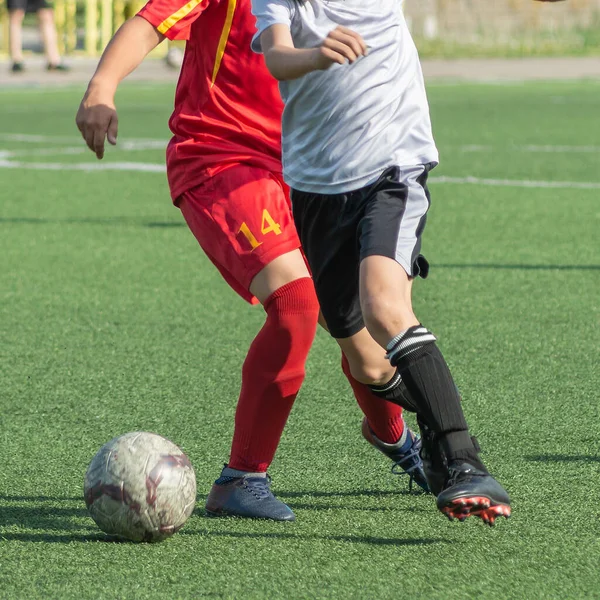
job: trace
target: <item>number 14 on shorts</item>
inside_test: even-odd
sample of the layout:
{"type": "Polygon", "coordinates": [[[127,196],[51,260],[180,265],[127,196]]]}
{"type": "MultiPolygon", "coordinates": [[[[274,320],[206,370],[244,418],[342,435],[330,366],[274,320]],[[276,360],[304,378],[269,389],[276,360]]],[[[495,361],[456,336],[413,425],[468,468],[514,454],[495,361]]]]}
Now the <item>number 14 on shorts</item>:
{"type": "MultiPolygon", "coordinates": [[[[282,232],[279,223],[275,222],[267,209],[263,209],[262,215],[260,232],[263,236],[272,233],[279,236],[282,232]]],[[[251,245],[252,250],[258,248],[263,242],[258,240],[254,233],[245,222],[242,222],[238,233],[242,233],[251,245]]]]}

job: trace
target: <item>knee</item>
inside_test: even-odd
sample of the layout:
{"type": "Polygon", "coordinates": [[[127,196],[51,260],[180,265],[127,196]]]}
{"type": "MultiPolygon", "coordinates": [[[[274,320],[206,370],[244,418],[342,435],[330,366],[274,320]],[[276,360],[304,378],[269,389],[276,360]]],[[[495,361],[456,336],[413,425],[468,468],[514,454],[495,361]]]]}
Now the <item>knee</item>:
{"type": "Polygon", "coordinates": [[[264,304],[264,308],[269,318],[277,322],[279,329],[290,330],[296,343],[304,339],[311,344],[315,334],[319,317],[319,305],[311,278],[303,277],[282,286],[271,295],[264,304]]]}
{"type": "Polygon", "coordinates": [[[390,372],[390,365],[388,364],[381,365],[364,363],[356,365],[356,364],[351,366],[351,373],[354,378],[361,383],[368,385],[382,385],[388,382],[393,375],[393,370],[390,372]]]}
{"type": "Polygon", "coordinates": [[[415,323],[416,318],[413,313],[411,304],[405,302],[400,298],[391,297],[385,294],[367,295],[361,299],[361,309],[367,330],[377,339],[381,338],[380,332],[384,332],[392,330],[397,332],[406,329],[415,323]]]}
{"type": "Polygon", "coordinates": [[[39,22],[43,24],[53,24],[54,20],[53,9],[40,9],[37,14],[39,22]]]}
{"type": "Polygon", "coordinates": [[[21,25],[24,19],[25,13],[24,11],[19,9],[20,10],[10,10],[9,13],[9,20],[10,24],[15,25],[21,25]]]}
{"type": "Polygon", "coordinates": [[[366,326],[368,330],[385,328],[385,324],[389,319],[392,313],[394,306],[392,302],[383,294],[379,295],[366,295],[361,300],[361,309],[366,326]]]}
{"type": "Polygon", "coordinates": [[[369,360],[364,357],[354,357],[351,361],[346,358],[342,362],[342,367],[345,374],[350,375],[359,382],[368,385],[384,385],[393,376],[394,370],[385,358],[380,361],[369,360]]]}

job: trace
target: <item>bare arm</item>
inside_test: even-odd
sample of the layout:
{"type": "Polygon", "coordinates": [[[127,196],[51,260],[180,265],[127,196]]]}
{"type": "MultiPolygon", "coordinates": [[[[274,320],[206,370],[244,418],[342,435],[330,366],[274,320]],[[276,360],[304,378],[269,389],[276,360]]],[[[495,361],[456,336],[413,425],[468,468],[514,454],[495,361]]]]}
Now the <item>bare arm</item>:
{"type": "Polygon", "coordinates": [[[277,80],[292,80],[317,70],[325,70],[335,63],[343,64],[347,62],[355,62],[359,57],[367,54],[366,44],[360,35],[344,27],[339,26],[331,32],[319,47],[308,49],[295,49],[288,25],[276,24],[267,29],[261,34],[260,41],[266,64],[269,71],[277,80]]]}
{"type": "Polygon", "coordinates": [[[76,123],[89,148],[96,153],[98,159],[103,158],[105,138],[112,144],[116,144],[118,128],[118,119],[114,100],[114,96],[119,83],[141,63],[148,53],[156,47],[164,38],[151,24],[142,17],[135,16],[120,27],[105,49],[95,73],[90,82],[80,105],[76,118],[76,123]]]}

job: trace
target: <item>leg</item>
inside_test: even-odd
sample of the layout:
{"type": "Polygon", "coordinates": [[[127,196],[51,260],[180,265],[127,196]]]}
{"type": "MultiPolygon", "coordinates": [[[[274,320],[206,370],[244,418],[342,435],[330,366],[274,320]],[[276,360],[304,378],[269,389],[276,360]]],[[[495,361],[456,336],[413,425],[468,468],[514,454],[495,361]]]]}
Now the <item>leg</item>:
{"type": "Polygon", "coordinates": [[[488,473],[478,455],[478,447],[469,434],[458,391],[445,361],[436,344],[436,337],[419,323],[413,312],[411,299],[412,279],[424,264],[418,260],[418,242],[428,200],[428,195],[423,177],[423,168],[398,169],[399,178],[390,193],[377,197],[367,211],[372,229],[363,230],[363,254],[360,269],[360,295],[362,312],[367,328],[381,347],[386,349],[390,364],[398,369],[418,416],[424,439],[423,456],[431,488],[438,497],[438,507],[449,516],[466,516],[476,514],[492,524],[496,516],[510,511],[507,494],[488,473]],[[395,238],[387,248],[381,245],[390,220],[397,222],[395,238]],[[453,513],[455,500],[460,502],[462,513],[453,513]],[[398,206],[402,207],[395,219],[389,217],[398,206]],[[395,196],[399,197],[396,203],[388,201],[395,196]],[[472,505],[463,511],[464,502],[472,505]],[[437,472],[430,471],[434,465],[437,472]]]}
{"type": "Polygon", "coordinates": [[[38,12],[39,27],[42,38],[49,67],[56,67],[61,64],[61,59],[58,47],[57,35],[54,17],[54,13],[52,8],[41,8],[38,12]]]}
{"type": "Polygon", "coordinates": [[[25,9],[20,9],[9,9],[9,39],[10,55],[13,65],[19,65],[23,62],[22,41],[22,25],[25,14],[25,9]]]}
{"type": "Polygon", "coordinates": [[[392,444],[397,443],[401,438],[404,432],[404,424],[401,407],[382,398],[375,396],[368,384],[385,384],[393,379],[396,371],[389,364],[382,350],[370,337],[367,331],[363,330],[351,338],[337,341],[342,350],[342,369],[352,388],[359,407],[367,419],[368,425],[377,438],[385,443],[392,444]],[[356,345],[351,342],[354,337],[356,345]]]}
{"type": "Polygon", "coordinates": [[[270,174],[256,168],[237,166],[210,179],[206,185],[185,194],[179,203],[182,213],[200,244],[227,281],[242,297],[253,303],[262,302],[267,319],[251,345],[242,369],[242,386],[236,412],[235,427],[229,464],[213,487],[207,501],[207,512],[212,515],[230,515],[290,520],[294,518],[292,511],[270,493],[266,471],[272,461],[288,416],[304,377],[304,366],[316,330],[318,306],[312,281],[299,247],[299,242],[292,222],[288,201],[281,183],[270,174]]]}
{"type": "Polygon", "coordinates": [[[369,426],[373,433],[384,443],[391,444],[397,443],[401,438],[404,432],[404,424],[401,407],[374,395],[369,385],[384,385],[392,380],[396,371],[385,358],[383,351],[368,334],[365,328],[350,338],[336,340],[342,350],[342,369],[352,388],[358,404],[366,418],[369,426]]]}
{"type": "Polygon", "coordinates": [[[318,307],[314,288],[300,250],[294,250],[275,259],[256,275],[249,288],[262,303],[267,316],[265,323],[251,345],[242,369],[242,386],[235,419],[235,429],[232,446],[229,467],[240,471],[265,473],[272,461],[288,417],[305,375],[304,367],[316,330],[318,307]]]}
{"type": "Polygon", "coordinates": [[[364,199],[360,191],[348,195],[328,196],[305,194],[293,191],[294,216],[308,261],[313,272],[317,293],[323,313],[320,321],[341,347],[343,354],[343,370],[351,385],[358,403],[367,420],[363,423],[363,434],[369,442],[389,457],[420,485],[426,487],[418,454],[419,442],[404,425],[400,407],[385,400],[392,398],[396,401],[402,394],[403,385],[394,368],[389,364],[381,347],[374,341],[365,328],[361,313],[358,292],[359,257],[355,236],[356,228],[363,215],[364,199]]]}
{"type": "Polygon", "coordinates": [[[424,421],[443,440],[450,440],[446,450],[449,456],[477,460],[476,453],[470,451],[472,445],[460,403],[460,398],[445,362],[435,344],[435,337],[420,325],[413,312],[410,299],[412,280],[401,265],[389,258],[382,256],[368,256],[362,261],[360,284],[362,309],[367,327],[381,346],[388,349],[391,364],[398,368],[413,400],[418,413],[424,421]],[[426,349],[431,356],[420,361],[420,348],[426,349]],[[406,348],[395,348],[406,343],[406,348]],[[457,443],[452,443],[456,437],[457,443]]]}
{"type": "Polygon", "coordinates": [[[399,475],[409,474],[409,490],[414,482],[423,490],[429,491],[419,454],[422,443],[404,423],[401,405],[387,400],[374,390],[385,389],[386,393],[396,398],[405,393],[404,386],[395,369],[391,369],[380,346],[370,337],[365,328],[350,338],[336,339],[342,350],[342,369],[350,384],[364,417],[362,424],[362,435],[373,446],[393,461],[392,473],[399,475]],[[353,373],[357,374],[365,384],[356,379],[353,373]],[[368,385],[378,383],[384,385],[368,385]]]}

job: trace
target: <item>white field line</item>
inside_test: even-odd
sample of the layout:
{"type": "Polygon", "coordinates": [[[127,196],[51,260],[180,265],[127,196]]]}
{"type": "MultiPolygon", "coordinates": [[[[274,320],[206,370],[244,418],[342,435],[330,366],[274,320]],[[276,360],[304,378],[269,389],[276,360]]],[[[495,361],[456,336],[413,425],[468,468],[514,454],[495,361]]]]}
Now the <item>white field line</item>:
{"type": "Polygon", "coordinates": [[[72,136],[67,137],[61,136],[51,136],[30,134],[10,133],[0,133],[0,141],[32,143],[44,143],[59,142],[74,143],[82,139],[72,136]]]}
{"type": "Polygon", "coordinates": [[[480,145],[475,144],[459,146],[459,150],[463,152],[498,151],[514,151],[530,153],[600,153],[600,146],[595,146],[591,145],[585,146],[555,145],[517,145],[504,147],[489,145],[480,145]]]}
{"type": "Polygon", "coordinates": [[[129,162],[103,162],[63,163],[57,163],[25,162],[4,160],[0,158],[0,168],[15,169],[38,170],[65,171],[82,171],[86,172],[103,171],[129,171],[162,173],[166,172],[166,168],[164,164],[160,164],[129,162]]]}
{"type": "MultiPolygon", "coordinates": [[[[590,145],[579,146],[573,145],[521,145],[501,146],[472,144],[459,146],[460,151],[468,152],[510,150],[523,152],[562,153],[600,153],[600,146],[590,145]]],[[[35,144],[44,143],[82,143],[81,137],[73,136],[55,136],[17,133],[0,133],[0,142],[18,142],[35,144]]],[[[138,138],[119,141],[117,147],[124,150],[153,149],[167,148],[168,139],[138,138]]]]}
{"type": "Polygon", "coordinates": [[[520,180],[481,178],[469,176],[467,177],[457,177],[439,176],[437,177],[431,177],[430,181],[434,183],[451,184],[465,184],[495,186],[535,188],[544,188],[585,189],[600,189],[600,182],[560,181],[528,180],[520,180]]]}
{"type": "Polygon", "coordinates": [[[44,156],[78,155],[90,151],[85,147],[77,146],[79,147],[68,147],[40,148],[24,150],[0,150],[0,159],[5,159],[19,157],[44,156]]]}
{"type": "MultiPolygon", "coordinates": [[[[4,159],[20,157],[49,156],[74,155],[92,153],[82,142],[82,145],[73,146],[13,150],[0,150],[0,159],[4,159]]],[[[167,142],[163,140],[130,140],[122,143],[118,143],[117,149],[125,152],[155,149],[165,150],[167,142]]]]}
{"type": "MultiPolygon", "coordinates": [[[[57,136],[15,133],[0,133],[0,142],[18,142],[35,144],[42,143],[69,143],[67,144],[83,143],[81,136],[57,136]]],[[[117,144],[121,145],[134,144],[134,145],[149,144],[151,148],[162,147],[166,147],[169,139],[138,138],[131,138],[117,144]]]]}
{"type": "MultiPolygon", "coordinates": [[[[82,171],[86,172],[119,171],[163,173],[167,170],[164,164],[154,163],[126,162],[93,162],[71,163],[54,163],[26,162],[5,160],[0,157],[0,168],[15,169],[66,171],[82,171]]],[[[560,181],[532,180],[521,180],[482,178],[469,176],[465,177],[436,176],[430,178],[430,182],[437,184],[447,184],[478,185],[512,187],[561,189],[600,189],[600,182],[560,181]]]]}
{"type": "MultiPolygon", "coordinates": [[[[507,150],[531,153],[600,153],[600,146],[588,145],[583,146],[567,145],[514,145],[505,147],[490,145],[471,144],[459,146],[459,150],[463,152],[498,151],[507,150]]],[[[0,141],[37,144],[42,143],[82,143],[82,138],[74,136],[55,136],[13,133],[0,133],[0,141]]],[[[138,138],[140,139],[129,139],[118,142],[117,148],[125,151],[153,149],[165,149],[169,140],[138,138]]],[[[67,149],[62,149],[53,153],[50,149],[38,149],[39,155],[65,154],[78,153],[67,149]]],[[[11,155],[9,150],[0,150],[0,157],[21,156],[26,156],[25,152],[11,155]]],[[[31,155],[38,155],[37,151],[31,151],[31,155]]]]}

